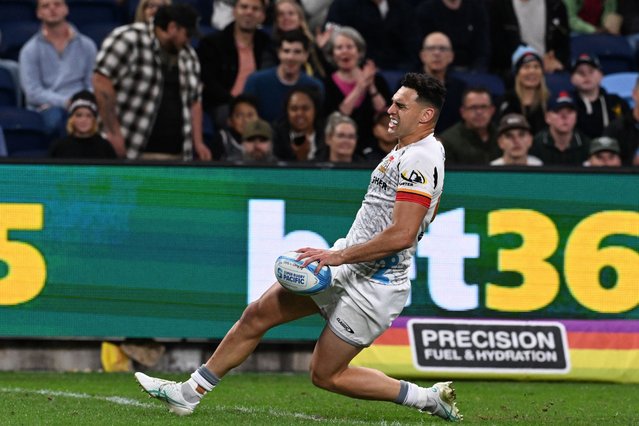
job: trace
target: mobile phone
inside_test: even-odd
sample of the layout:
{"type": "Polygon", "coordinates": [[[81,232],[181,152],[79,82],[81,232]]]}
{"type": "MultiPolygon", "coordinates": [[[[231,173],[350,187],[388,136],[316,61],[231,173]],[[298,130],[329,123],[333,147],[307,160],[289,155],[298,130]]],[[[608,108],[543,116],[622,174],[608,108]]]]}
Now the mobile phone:
{"type": "Polygon", "coordinates": [[[306,139],[307,138],[303,135],[299,136],[297,136],[292,139],[292,143],[297,146],[303,145],[305,143],[306,139]]]}

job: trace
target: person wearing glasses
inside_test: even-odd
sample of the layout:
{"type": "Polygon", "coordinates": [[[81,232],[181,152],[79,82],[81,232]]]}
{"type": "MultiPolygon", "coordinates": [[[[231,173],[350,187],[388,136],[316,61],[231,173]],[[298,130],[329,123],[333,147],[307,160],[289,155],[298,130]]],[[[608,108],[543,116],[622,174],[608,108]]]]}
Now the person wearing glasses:
{"type": "Polygon", "coordinates": [[[341,163],[355,163],[360,162],[364,159],[360,155],[356,153],[357,137],[357,124],[350,118],[337,111],[329,115],[325,129],[325,147],[317,156],[316,161],[320,162],[341,163]]]}
{"type": "Polygon", "coordinates": [[[446,164],[487,165],[493,160],[501,156],[501,150],[497,143],[497,129],[493,122],[493,117],[495,113],[495,107],[488,89],[481,87],[468,87],[462,95],[462,103],[460,110],[462,120],[445,131],[440,137],[446,152],[446,164]]]}
{"type": "Polygon", "coordinates": [[[453,62],[455,56],[451,42],[448,36],[441,32],[434,32],[429,34],[424,38],[419,56],[422,64],[419,71],[438,79],[445,87],[447,91],[446,101],[443,107],[435,129],[435,134],[438,135],[460,120],[459,110],[461,103],[461,97],[466,85],[463,81],[453,76],[449,71],[449,67],[453,62]]]}

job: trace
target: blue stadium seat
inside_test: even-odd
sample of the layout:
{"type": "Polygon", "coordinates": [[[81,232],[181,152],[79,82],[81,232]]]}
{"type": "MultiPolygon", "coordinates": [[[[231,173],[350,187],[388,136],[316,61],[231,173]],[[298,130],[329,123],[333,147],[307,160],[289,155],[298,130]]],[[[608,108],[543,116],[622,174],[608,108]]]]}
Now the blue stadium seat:
{"type": "Polygon", "coordinates": [[[0,0],[0,22],[15,21],[30,21],[37,22],[36,13],[36,0],[0,0]]]}
{"type": "Polygon", "coordinates": [[[99,51],[102,41],[110,34],[112,30],[118,26],[118,25],[112,22],[98,23],[96,22],[94,23],[83,24],[78,26],[78,30],[83,34],[92,39],[95,43],[99,51]]]}
{"type": "Polygon", "coordinates": [[[383,77],[387,84],[391,94],[392,94],[399,88],[399,84],[401,80],[406,73],[405,71],[399,70],[392,70],[386,69],[388,70],[379,70],[379,74],[383,77]]]}
{"type": "Polygon", "coordinates": [[[625,99],[632,108],[634,106],[634,102],[632,95],[633,90],[639,77],[639,72],[625,72],[623,73],[616,73],[605,75],[601,83],[607,92],[614,93],[625,99]]]}
{"type": "Polygon", "coordinates": [[[67,0],[69,11],[68,20],[77,26],[84,25],[91,23],[112,23],[114,26],[122,24],[119,15],[118,6],[114,0],[67,0]]]}
{"type": "Polygon", "coordinates": [[[558,95],[562,91],[570,92],[575,89],[570,80],[570,74],[567,72],[555,72],[557,73],[545,74],[545,78],[546,84],[550,92],[554,95],[558,95]]]}
{"type": "Polygon", "coordinates": [[[9,156],[27,157],[44,157],[48,155],[49,142],[44,130],[44,124],[41,116],[36,112],[20,108],[10,107],[2,107],[0,110],[0,127],[2,127],[6,142],[7,150],[9,156]]]}
{"type": "Polygon", "coordinates": [[[6,68],[0,67],[0,106],[8,106],[17,107],[17,96],[16,91],[15,82],[12,75],[6,68]]]}
{"type": "Polygon", "coordinates": [[[637,70],[637,65],[635,59],[634,53],[627,41],[625,37],[605,34],[585,34],[571,37],[571,44],[572,60],[576,59],[580,54],[585,53],[597,56],[601,62],[603,73],[608,74],[620,72],[629,72],[637,70]]]}
{"type": "Polygon", "coordinates": [[[452,75],[460,79],[466,83],[467,87],[484,87],[491,93],[494,101],[496,101],[504,95],[505,91],[505,85],[502,79],[498,75],[489,73],[478,72],[456,71],[452,71],[452,75]]]}
{"type": "Polygon", "coordinates": [[[0,30],[2,34],[2,39],[0,45],[0,57],[14,60],[18,60],[19,52],[22,47],[40,28],[40,23],[36,21],[10,21],[6,22],[0,22],[0,30]]]}

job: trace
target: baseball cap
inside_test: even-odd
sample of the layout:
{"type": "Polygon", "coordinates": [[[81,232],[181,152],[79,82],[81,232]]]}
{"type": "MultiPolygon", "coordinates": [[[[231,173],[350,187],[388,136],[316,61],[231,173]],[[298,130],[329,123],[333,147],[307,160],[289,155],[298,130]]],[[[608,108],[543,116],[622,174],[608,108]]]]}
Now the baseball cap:
{"type": "Polygon", "coordinates": [[[597,69],[601,70],[601,65],[599,59],[595,56],[586,53],[582,53],[572,62],[571,69],[571,73],[574,73],[579,65],[586,64],[591,66],[597,69]]]}
{"type": "Polygon", "coordinates": [[[270,140],[272,139],[272,130],[270,124],[264,120],[259,119],[246,123],[243,135],[243,140],[247,140],[259,137],[270,140]]]}
{"type": "Polygon", "coordinates": [[[548,105],[548,110],[551,111],[556,112],[563,108],[570,108],[576,111],[576,106],[572,98],[567,91],[561,91],[558,96],[549,100],[548,105]]]}
{"type": "Polygon", "coordinates": [[[615,139],[607,136],[603,136],[592,139],[590,143],[590,147],[589,151],[590,155],[603,151],[610,151],[615,153],[620,154],[620,147],[618,141],[615,139]]]}
{"type": "Polygon", "coordinates": [[[528,122],[524,116],[520,114],[514,113],[510,113],[503,116],[500,121],[498,128],[498,136],[501,136],[501,134],[512,129],[522,129],[527,131],[531,134],[531,128],[528,122]]]}
{"type": "Polygon", "coordinates": [[[77,109],[82,107],[87,108],[92,112],[94,116],[97,116],[97,104],[96,99],[93,93],[87,90],[83,90],[76,93],[71,97],[69,104],[68,111],[69,114],[73,114],[77,109]]]}
{"type": "Polygon", "coordinates": [[[512,61],[513,72],[516,74],[518,72],[522,65],[533,61],[537,61],[541,64],[543,63],[541,55],[533,48],[529,46],[524,45],[520,45],[513,54],[511,59],[512,61]]]}

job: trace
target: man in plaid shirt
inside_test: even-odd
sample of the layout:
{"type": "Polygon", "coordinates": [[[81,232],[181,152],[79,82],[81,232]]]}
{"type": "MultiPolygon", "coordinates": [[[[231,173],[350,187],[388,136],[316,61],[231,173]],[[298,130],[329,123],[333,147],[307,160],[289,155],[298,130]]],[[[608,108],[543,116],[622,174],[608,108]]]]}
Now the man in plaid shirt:
{"type": "Polygon", "coordinates": [[[117,28],[105,40],[98,54],[93,81],[99,108],[108,140],[112,143],[118,155],[130,159],[175,159],[192,160],[194,150],[201,160],[211,160],[211,153],[203,142],[200,70],[199,62],[196,54],[188,42],[197,26],[198,14],[192,7],[184,4],[163,6],[158,10],[152,23],[137,23],[117,28]]]}

